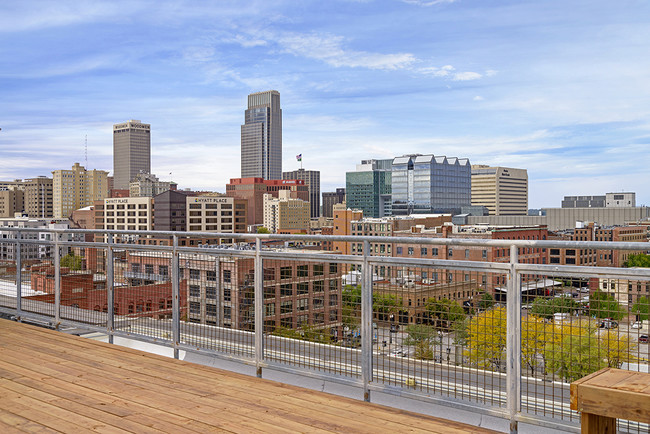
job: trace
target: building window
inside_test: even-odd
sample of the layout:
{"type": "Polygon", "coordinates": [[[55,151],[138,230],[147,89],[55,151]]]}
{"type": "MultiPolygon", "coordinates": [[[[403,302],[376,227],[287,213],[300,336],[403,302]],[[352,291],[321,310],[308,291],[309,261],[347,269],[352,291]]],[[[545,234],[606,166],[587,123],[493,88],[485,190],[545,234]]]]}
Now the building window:
{"type": "Polygon", "coordinates": [[[421,247],[421,250],[420,255],[422,256],[426,256],[428,253],[428,248],[424,247],[421,247]]]}
{"type": "Polygon", "coordinates": [[[201,312],[201,304],[198,302],[190,302],[189,305],[190,309],[190,313],[195,314],[200,314],[201,312]]]}
{"type": "Polygon", "coordinates": [[[402,255],[402,247],[398,247],[400,246],[396,247],[396,254],[398,255],[402,255]]]}
{"type": "Polygon", "coordinates": [[[408,247],[408,255],[411,256],[412,256],[414,252],[414,248],[412,247],[408,247]]]}
{"type": "Polygon", "coordinates": [[[200,286],[196,285],[189,285],[189,291],[190,297],[200,297],[201,295],[201,291],[200,286]]]}
{"type": "Polygon", "coordinates": [[[216,275],[216,271],[212,270],[208,270],[206,273],[206,277],[207,281],[216,281],[217,279],[216,275]]]}
{"type": "Polygon", "coordinates": [[[223,270],[223,282],[226,283],[231,283],[231,270],[223,270]]]}
{"type": "Polygon", "coordinates": [[[216,287],[212,287],[208,286],[207,288],[206,286],[206,298],[211,299],[215,299],[217,298],[216,287]]]}
{"type": "Polygon", "coordinates": [[[288,266],[290,267],[281,267],[280,270],[280,278],[283,279],[291,278],[292,276],[292,267],[288,266]]]}
{"type": "Polygon", "coordinates": [[[449,248],[448,252],[448,256],[450,259],[453,255],[453,249],[451,248],[449,248]]]}
{"type": "Polygon", "coordinates": [[[308,269],[308,265],[301,265],[297,266],[297,276],[300,277],[308,277],[309,274],[308,269]]]}
{"type": "Polygon", "coordinates": [[[206,314],[210,316],[216,316],[217,312],[217,306],[213,304],[207,304],[206,307],[206,314]]]}
{"type": "Polygon", "coordinates": [[[199,280],[200,278],[200,270],[196,269],[190,269],[189,272],[189,278],[193,280],[199,280]]]}

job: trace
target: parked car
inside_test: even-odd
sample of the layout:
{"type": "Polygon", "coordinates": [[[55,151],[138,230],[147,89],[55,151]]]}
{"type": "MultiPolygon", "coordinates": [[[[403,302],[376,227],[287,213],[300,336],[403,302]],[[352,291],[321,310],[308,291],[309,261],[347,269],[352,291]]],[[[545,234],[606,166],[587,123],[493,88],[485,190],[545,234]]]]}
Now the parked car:
{"type": "Polygon", "coordinates": [[[638,321],[635,321],[631,326],[632,329],[640,329],[642,326],[642,322],[638,321]]]}
{"type": "Polygon", "coordinates": [[[601,323],[599,327],[599,328],[612,329],[619,327],[617,322],[610,319],[604,319],[601,323]]]}
{"type": "Polygon", "coordinates": [[[639,340],[640,343],[647,343],[649,342],[649,338],[648,335],[640,335],[638,340],[639,340]]]}

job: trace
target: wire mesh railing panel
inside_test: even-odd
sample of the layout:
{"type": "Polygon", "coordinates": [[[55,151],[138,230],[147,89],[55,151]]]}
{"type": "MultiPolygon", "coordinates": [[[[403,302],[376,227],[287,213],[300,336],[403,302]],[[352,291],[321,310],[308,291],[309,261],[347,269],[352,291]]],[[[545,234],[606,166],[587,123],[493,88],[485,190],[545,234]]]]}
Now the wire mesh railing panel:
{"type": "Polygon", "coordinates": [[[187,286],[187,314],[181,317],[181,342],[199,348],[229,354],[240,357],[250,358],[254,357],[254,260],[250,258],[204,254],[183,254],[180,258],[181,269],[180,276],[187,286]]]}
{"type": "Polygon", "coordinates": [[[408,388],[415,391],[473,401],[498,406],[504,405],[505,308],[500,307],[501,294],[493,292],[497,283],[505,279],[504,275],[492,273],[427,267],[400,267],[377,268],[373,272],[373,321],[377,336],[375,345],[373,381],[387,385],[408,388]]]}
{"type": "MultiPolygon", "coordinates": [[[[114,248],[112,265],[114,278],[114,298],[115,328],[129,333],[142,335],[155,339],[171,341],[172,337],[172,327],[171,322],[173,306],[171,263],[171,254],[164,251],[129,249],[128,245],[122,244],[114,248]]],[[[181,318],[186,315],[187,287],[186,280],[181,279],[179,283],[180,299],[180,312],[181,318]]]]}
{"type": "Polygon", "coordinates": [[[55,293],[57,283],[55,277],[56,263],[55,246],[46,242],[53,240],[53,234],[48,233],[26,232],[20,237],[33,242],[21,243],[20,247],[21,267],[21,311],[32,313],[55,318],[55,293]],[[42,244],[37,242],[41,240],[45,242],[42,244]]]}
{"type": "MultiPolygon", "coordinates": [[[[522,285],[522,317],[521,321],[522,339],[521,361],[522,365],[522,411],[541,416],[570,420],[579,420],[579,414],[570,409],[570,383],[601,369],[609,367],[648,373],[648,322],[650,281],[637,278],[614,278],[585,273],[575,274],[556,274],[544,276],[545,287],[533,293],[532,288],[522,285]]],[[[647,432],[648,426],[634,422],[619,423],[619,432],[647,432]]]]}
{"type": "Polygon", "coordinates": [[[283,364],[349,377],[358,377],[360,373],[360,305],[359,294],[355,293],[357,275],[350,272],[351,265],[332,261],[310,261],[265,259],[263,263],[265,359],[283,364]]]}
{"type": "MultiPolygon", "coordinates": [[[[5,307],[15,309],[16,305],[17,290],[16,283],[17,278],[16,273],[16,245],[8,242],[3,242],[0,238],[0,307],[5,307]]],[[[11,234],[2,234],[6,237],[7,235],[11,236],[11,234]]]]}
{"type": "Polygon", "coordinates": [[[106,290],[106,250],[101,248],[71,247],[67,246],[61,248],[60,259],[60,316],[62,320],[67,320],[79,323],[106,326],[107,320],[108,304],[106,290]]]}

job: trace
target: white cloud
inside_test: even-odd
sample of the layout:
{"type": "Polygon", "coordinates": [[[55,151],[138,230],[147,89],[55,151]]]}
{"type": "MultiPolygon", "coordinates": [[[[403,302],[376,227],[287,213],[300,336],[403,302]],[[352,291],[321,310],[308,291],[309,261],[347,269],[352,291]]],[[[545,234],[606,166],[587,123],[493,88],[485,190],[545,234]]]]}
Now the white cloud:
{"type": "Polygon", "coordinates": [[[453,3],[457,0],[400,0],[404,3],[427,7],[436,5],[441,4],[449,3],[453,3]]]}
{"type": "Polygon", "coordinates": [[[482,101],[485,99],[481,96],[478,95],[474,97],[473,100],[476,101],[482,101]]]}
{"type": "Polygon", "coordinates": [[[411,66],[416,60],[415,56],[409,53],[401,53],[387,54],[348,50],[343,47],[344,38],[340,36],[329,35],[286,33],[272,37],[281,47],[282,51],[299,56],[320,60],[334,67],[348,67],[355,68],[359,67],[371,69],[390,70],[402,69],[411,66]]]}
{"type": "Polygon", "coordinates": [[[497,74],[498,72],[498,71],[490,69],[485,71],[485,76],[490,77],[491,77],[497,74]]]}
{"type": "Polygon", "coordinates": [[[446,77],[450,75],[455,69],[452,65],[446,65],[441,67],[425,67],[417,69],[417,73],[418,72],[425,75],[430,75],[436,77],[446,77]]]}
{"type": "Polygon", "coordinates": [[[455,81],[468,81],[480,79],[482,76],[481,74],[474,72],[460,72],[454,74],[452,80],[455,81]]]}
{"type": "Polygon", "coordinates": [[[223,40],[223,42],[230,43],[237,43],[243,47],[248,48],[260,46],[264,46],[268,44],[266,40],[244,35],[239,34],[232,38],[227,38],[223,40]]]}

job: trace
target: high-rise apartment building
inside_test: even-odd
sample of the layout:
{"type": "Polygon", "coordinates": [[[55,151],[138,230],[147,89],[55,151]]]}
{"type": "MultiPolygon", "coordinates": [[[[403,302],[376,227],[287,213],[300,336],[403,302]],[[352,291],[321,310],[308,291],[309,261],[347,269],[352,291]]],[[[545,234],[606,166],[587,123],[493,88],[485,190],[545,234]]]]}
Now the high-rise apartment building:
{"type": "Polygon", "coordinates": [[[145,124],[138,120],[131,120],[126,122],[113,125],[113,163],[114,189],[119,189],[128,190],[130,182],[140,173],[151,173],[150,143],[150,124],[145,124]]]}
{"type": "Polygon", "coordinates": [[[459,213],[461,207],[471,205],[471,167],[468,159],[462,158],[416,154],[397,157],[392,162],[392,215],[399,215],[445,213],[459,213]]]}
{"type": "Polygon", "coordinates": [[[391,206],[391,194],[392,190],[391,183],[391,177],[392,159],[382,160],[372,160],[362,160],[361,164],[356,165],[356,172],[346,172],[346,203],[349,208],[354,209],[362,210],[364,216],[377,218],[392,215],[391,206]]]}
{"type": "Polygon", "coordinates": [[[264,194],[264,226],[273,233],[282,233],[286,234],[295,233],[307,233],[309,230],[309,202],[298,199],[294,199],[290,197],[290,191],[283,190],[279,192],[279,196],[277,199],[270,194],[264,194]]]}
{"type": "Polygon", "coordinates": [[[139,173],[129,184],[129,197],[153,197],[169,190],[175,190],[178,184],[167,181],[160,181],[155,175],[147,173],[139,173]]]}
{"type": "Polygon", "coordinates": [[[501,167],[492,167],[485,165],[472,165],[471,174],[471,205],[476,206],[484,206],[488,208],[490,215],[526,215],[528,208],[528,178],[526,169],[520,169],[501,167]]]}
{"type": "Polygon", "coordinates": [[[94,201],[103,199],[108,196],[107,180],[108,172],[99,170],[87,170],[78,163],[75,163],[71,170],[53,170],[53,210],[54,218],[66,218],[70,216],[74,210],[92,205],[94,201]]]}
{"type": "Polygon", "coordinates": [[[282,179],[287,180],[303,180],[308,188],[310,207],[310,218],[318,218],[320,215],[320,171],[306,170],[301,168],[297,170],[282,173],[282,179]]]}
{"type": "Polygon", "coordinates": [[[22,213],[24,206],[24,191],[16,189],[17,190],[0,190],[0,218],[13,218],[18,213],[22,213]]]}
{"type": "Polygon", "coordinates": [[[337,188],[335,192],[322,192],[322,217],[333,217],[333,205],[338,204],[345,202],[345,188],[337,188]]]}
{"type": "Polygon", "coordinates": [[[24,180],[22,189],[24,190],[24,212],[28,217],[37,218],[51,218],[54,216],[53,209],[53,179],[43,176],[24,180]]]}
{"type": "Polygon", "coordinates": [[[155,196],[154,197],[154,230],[159,231],[184,231],[187,229],[186,224],[186,202],[188,193],[174,190],[168,190],[155,196]]]}
{"type": "Polygon", "coordinates": [[[280,93],[273,90],[248,95],[248,108],[245,112],[245,122],[241,127],[241,178],[260,177],[267,180],[282,179],[282,111],[280,107],[280,93]]]}

